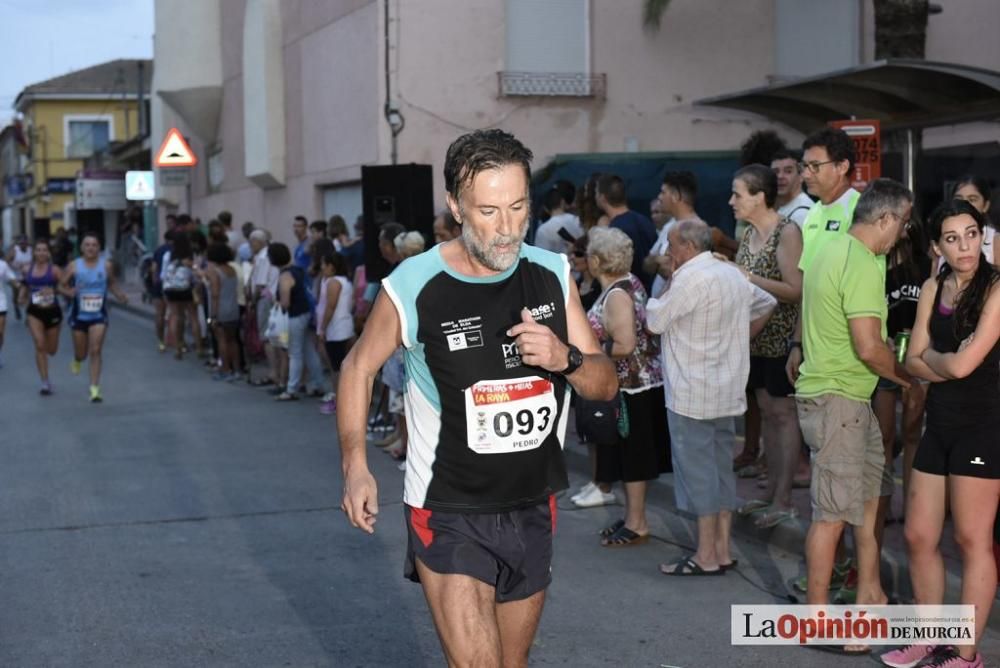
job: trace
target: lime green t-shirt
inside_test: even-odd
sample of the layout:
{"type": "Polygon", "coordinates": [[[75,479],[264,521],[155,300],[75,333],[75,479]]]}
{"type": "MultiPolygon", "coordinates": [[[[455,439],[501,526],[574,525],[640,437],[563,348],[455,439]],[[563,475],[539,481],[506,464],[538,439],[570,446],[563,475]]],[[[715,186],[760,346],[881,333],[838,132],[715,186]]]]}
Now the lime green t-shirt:
{"type": "Polygon", "coordinates": [[[879,379],[858,357],[853,346],[849,325],[849,319],[864,317],[880,318],[883,340],[886,335],[887,305],[885,295],[884,257],[873,254],[861,241],[850,235],[838,235],[824,242],[823,252],[810,265],[803,276],[802,310],[804,359],[796,385],[796,396],[813,397],[825,394],[835,394],[859,401],[869,401],[879,379]]]}
{"type": "Polygon", "coordinates": [[[833,238],[846,235],[851,225],[855,207],[860,196],[860,192],[850,187],[841,197],[828,205],[824,205],[821,201],[816,201],[810,209],[802,225],[803,249],[798,266],[804,273],[826,242],[833,238]]]}

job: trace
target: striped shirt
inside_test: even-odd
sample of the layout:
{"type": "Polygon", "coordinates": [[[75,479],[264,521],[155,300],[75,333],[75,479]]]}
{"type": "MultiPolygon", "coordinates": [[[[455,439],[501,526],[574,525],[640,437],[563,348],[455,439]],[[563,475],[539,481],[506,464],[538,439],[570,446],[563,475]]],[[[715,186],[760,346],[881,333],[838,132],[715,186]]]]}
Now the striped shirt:
{"type": "Polygon", "coordinates": [[[705,420],[743,414],[746,409],[745,389],[749,374],[750,323],[773,309],[777,302],[773,296],[750,283],[735,265],[715,259],[709,252],[702,252],[675,270],[667,292],[647,303],[647,329],[661,335],[666,406],[675,413],[694,419],[705,420]]]}

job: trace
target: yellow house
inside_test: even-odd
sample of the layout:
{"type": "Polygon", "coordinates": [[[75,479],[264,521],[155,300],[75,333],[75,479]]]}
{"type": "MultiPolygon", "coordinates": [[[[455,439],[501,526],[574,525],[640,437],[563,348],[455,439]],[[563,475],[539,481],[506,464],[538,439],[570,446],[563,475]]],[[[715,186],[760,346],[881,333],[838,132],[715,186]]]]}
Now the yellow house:
{"type": "Polygon", "coordinates": [[[152,72],[152,61],[118,59],[27,86],[16,98],[15,109],[21,115],[28,146],[28,159],[23,171],[24,192],[14,199],[14,227],[25,230],[32,237],[49,236],[59,227],[76,227],[76,182],[88,158],[111,149],[114,144],[129,141],[141,133],[138,101],[143,94],[148,95],[152,72]]]}

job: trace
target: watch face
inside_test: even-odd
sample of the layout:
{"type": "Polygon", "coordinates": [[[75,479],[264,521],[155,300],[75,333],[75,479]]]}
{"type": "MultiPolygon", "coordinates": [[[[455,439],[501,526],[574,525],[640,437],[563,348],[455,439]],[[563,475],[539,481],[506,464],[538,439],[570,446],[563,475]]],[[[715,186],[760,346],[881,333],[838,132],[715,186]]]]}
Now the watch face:
{"type": "Polygon", "coordinates": [[[575,347],[570,347],[569,354],[569,361],[572,366],[580,366],[583,362],[583,356],[581,352],[575,347]]]}

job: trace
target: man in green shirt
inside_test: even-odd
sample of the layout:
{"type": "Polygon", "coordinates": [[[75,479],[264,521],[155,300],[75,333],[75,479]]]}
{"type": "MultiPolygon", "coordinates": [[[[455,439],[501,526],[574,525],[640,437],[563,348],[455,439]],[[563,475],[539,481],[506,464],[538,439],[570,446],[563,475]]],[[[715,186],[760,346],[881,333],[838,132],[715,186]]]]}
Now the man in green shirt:
{"type": "Polygon", "coordinates": [[[820,130],[807,137],[803,143],[803,155],[801,165],[804,181],[811,195],[817,199],[809,211],[802,225],[803,249],[798,268],[805,272],[826,242],[833,238],[847,234],[860,193],[851,186],[855,158],[852,140],[843,130],[828,127],[820,130]]]}
{"type": "Polygon", "coordinates": [[[879,259],[891,250],[909,222],[914,197],[903,185],[889,179],[880,179],[872,183],[858,201],[849,233],[825,240],[822,253],[813,258],[804,274],[802,312],[804,359],[795,385],[800,425],[812,453],[812,487],[813,520],[806,541],[808,587],[807,596],[809,604],[826,604],[836,547],[846,523],[853,526],[858,564],[858,604],[881,604],[887,601],[880,583],[875,528],[879,497],[891,493],[893,480],[886,464],[878,424],[869,402],[880,375],[908,387],[911,380],[885,341],[884,263],[879,259]]]}

